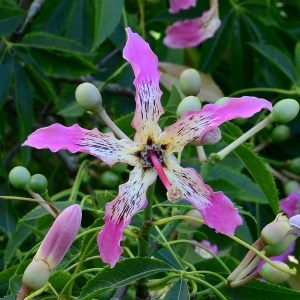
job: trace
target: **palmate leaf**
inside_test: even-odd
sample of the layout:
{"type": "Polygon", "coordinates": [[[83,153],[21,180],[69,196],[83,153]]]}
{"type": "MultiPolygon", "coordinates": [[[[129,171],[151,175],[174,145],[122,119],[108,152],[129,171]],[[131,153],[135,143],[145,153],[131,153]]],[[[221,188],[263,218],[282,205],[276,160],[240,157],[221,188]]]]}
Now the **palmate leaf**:
{"type": "Polygon", "coordinates": [[[16,8],[4,6],[0,7],[0,36],[3,36],[8,35],[14,32],[22,22],[24,18],[26,15],[26,11],[21,10],[16,8]]]}
{"type": "MultiPolygon", "coordinates": [[[[278,194],[274,179],[271,173],[266,167],[264,162],[250,149],[246,146],[242,144],[233,151],[237,156],[243,163],[247,169],[259,186],[267,198],[270,205],[275,214],[276,214],[280,211],[279,207],[279,203],[278,194]]],[[[224,123],[221,128],[225,130],[231,134],[229,135],[222,131],[222,138],[225,143],[229,144],[233,142],[237,138],[242,135],[240,129],[228,121],[225,125],[224,123]]]]}
{"type": "Polygon", "coordinates": [[[185,279],[182,278],[175,283],[174,283],[166,295],[165,294],[164,300],[186,300],[190,299],[189,294],[189,292],[187,282],[185,279]]]}
{"type": "Polygon", "coordinates": [[[95,50],[107,37],[111,35],[116,28],[120,21],[124,4],[122,0],[95,0],[95,33],[94,37],[93,50],[95,50]]]}
{"type": "Polygon", "coordinates": [[[3,53],[0,59],[0,79],[1,77],[0,84],[0,110],[4,103],[6,96],[8,92],[11,81],[12,75],[12,57],[10,53],[8,52],[3,52],[3,53]]]}
{"type": "Polygon", "coordinates": [[[148,258],[144,257],[145,258],[131,258],[120,261],[116,264],[114,268],[106,267],[87,283],[84,287],[79,297],[80,300],[89,300],[93,299],[109,288],[116,288],[124,286],[137,280],[156,273],[161,272],[171,271],[173,269],[168,264],[162,261],[155,259],[148,258]]]}

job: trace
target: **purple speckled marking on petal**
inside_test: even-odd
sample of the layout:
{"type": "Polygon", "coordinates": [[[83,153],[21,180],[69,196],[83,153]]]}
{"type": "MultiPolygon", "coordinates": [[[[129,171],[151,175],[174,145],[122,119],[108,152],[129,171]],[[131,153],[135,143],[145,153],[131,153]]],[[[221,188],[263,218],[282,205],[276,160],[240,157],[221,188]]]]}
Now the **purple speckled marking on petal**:
{"type": "Polygon", "coordinates": [[[198,45],[207,39],[213,37],[213,36],[220,26],[221,22],[219,18],[218,9],[218,5],[212,5],[210,9],[202,14],[202,16],[198,18],[175,22],[175,23],[167,28],[166,32],[166,36],[163,41],[166,46],[173,48],[183,48],[194,47],[198,45]]]}
{"type": "Polygon", "coordinates": [[[144,170],[140,163],[131,171],[128,182],[120,186],[118,196],[111,202],[106,205],[106,210],[104,219],[106,224],[103,230],[99,232],[97,240],[100,252],[101,258],[103,261],[109,263],[113,267],[118,260],[120,255],[123,251],[120,246],[120,242],[122,238],[122,232],[125,226],[126,226],[130,223],[132,216],[147,205],[146,192],[148,188],[154,181],[156,177],[156,173],[150,169],[144,170]]]}
{"type": "Polygon", "coordinates": [[[233,205],[231,201],[221,192],[215,192],[207,185],[203,181],[199,174],[193,168],[182,168],[178,163],[174,155],[170,155],[165,162],[166,166],[165,171],[168,178],[171,184],[174,184],[182,189],[183,193],[183,198],[192,203],[201,214],[205,222],[209,227],[213,228],[218,232],[228,235],[233,235],[235,228],[243,223],[242,219],[238,213],[238,211],[233,205]]]}
{"type": "Polygon", "coordinates": [[[221,106],[214,104],[208,104],[201,110],[187,112],[176,122],[170,126],[165,128],[164,132],[161,133],[160,138],[160,143],[168,145],[165,154],[166,156],[173,152],[181,152],[185,145],[195,140],[201,140],[205,133],[217,127],[225,122],[239,117],[246,118],[250,117],[264,108],[272,110],[272,106],[270,102],[264,99],[253,97],[245,96],[240,98],[230,98],[226,103],[221,106]]]}
{"type": "Polygon", "coordinates": [[[103,134],[96,129],[88,130],[82,128],[76,124],[69,127],[66,127],[60,124],[53,124],[51,126],[39,129],[32,133],[23,144],[23,146],[29,146],[37,148],[37,149],[48,148],[53,152],[66,149],[73,153],[78,152],[83,152],[88,153],[102,160],[109,165],[112,165],[118,162],[125,162],[131,165],[135,165],[139,159],[135,154],[138,151],[142,150],[141,145],[138,144],[126,139],[121,140],[117,140],[111,132],[103,134]]]}
{"type": "Polygon", "coordinates": [[[46,235],[39,248],[35,256],[35,260],[43,260],[47,262],[51,271],[57,266],[64,256],[73,242],[78,232],[80,227],[82,215],[80,205],[74,204],[65,209],[57,218],[46,235]]]}
{"type": "Polygon", "coordinates": [[[130,28],[127,28],[128,39],[123,52],[123,57],[128,61],[129,61],[133,69],[135,76],[134,84],[136,88],[136,109],[132,124],[133,128],[135,128],[137,132],[135,136],[135,141],[146,144],[149,137],[154,142],[156,142],[158,135],[162,132],[157,122],[164,111],[160,102],[160,98],[162,93],[159,87],[159,82],[160,74],[158,71],[158,61],[157,57],[150,48],[148,44],[137,34],[132,32],[130,28]]]}

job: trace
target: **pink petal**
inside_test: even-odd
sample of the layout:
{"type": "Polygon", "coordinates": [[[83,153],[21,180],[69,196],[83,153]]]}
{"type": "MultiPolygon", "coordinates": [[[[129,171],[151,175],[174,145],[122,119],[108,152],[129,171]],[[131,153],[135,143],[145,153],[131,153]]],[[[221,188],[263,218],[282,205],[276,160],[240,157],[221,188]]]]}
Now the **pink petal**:
{"type": "Polygon", "coordinates": [[[57,218],[46,235],[39,248],[35,256],[35,260],[43,260],[47,262],[51,271],[57,266],[64,256],[73,242],[79,230],[82,216],[80,205],[74,204],[65,209],[57,218]]]}
{"type": "Polygon", "coordinates": [[[185,114],[176,122],[170,126],[165,128],[164,132],[160,135],[160,143],[167,146],[165,156],[173,152],[181,152],[184,146],[189,143],[196,140],[201,140],[205,133],[217,127],[221,124],[232,119],[240,117],[245,118],[251,117],[251,116],[259,111],[263,108],[266,108],[272,111],[272,106],[270,102],[264,99],[253,97],[245,96],[241,98],[230,98],[226,103],[221,106],[214,104],[206,104],[202,110],[192,111],[185,114]]]}
{"type": "Polygon", "coordinates": [[[300,194],[298,193],[291,193],[285,198],[280,201],[280,209],[286,213],[289,218],[290,218],[298,214],[300,209],[300,194]]]}
{"type": "Polygon", "coordinates": [[[23,146],[29,146],[37,148],[37,149],[48,148],[53,152],[60,150],[66,149],[73,153],[78,152],[83,152],[88,153],[102,160],[109,165],[112,165],[118,162],[125,162],[131,165],[135,165],[139,160],[135,153],[140,150],[141,146],[129,140],[124,139],[122,140],[117,140],[112,133],[108,133],[104,134],[99,132],[96,128],[92,130],[86,130],[75,124],[70,127],[66,127],[60,124],[53,124],[51,126],[39,129],[32,133],[23,144],[23,146]]]}
{"type": "Polygon", "coordinates": [[[176,13],[181,10],[183,9],[184,10],[189,9],[191,7],[195,7],[196,5],[197,0],[169,0],[170,6],[169,12],[172,13],[176,13]]]}
{"type": "Polygon", "coordinates": [[[183,48],[194,47],[198,45],[207,39],[213,37],[214,34],[220,26],[221,22],[219,18],[218,9],[218,5],[216,4],[211,6],[209,10],[203,13],[201,17],[193,19],[175,22],[175,23],[167,28],[166,32],[166,36],[163,41],[166,46],[173,48],[183,48]]]}
{"type": "Polygon", "coordinates": [[[182,168],[178,163],[177,159],[172,155],[170,155],[165,162],[166,167],[165,170],[166,174],[171,184],[174,184],[182,189],[184,199],[192,203],[201,214],[205,222],[209,227],[213,228],[218,232],[228,235],[233,235],[236,227],[242,224],[242,218],[239,216],[238,211],[233,205],[231,201],[221,192],[215,192],[207,185],[203,181],[199,174],[193,168],[182,168]]]}
{"type": "Polygon", "coordinates": [[[132,122],[132,126],[136,129],[135,141],[146,144],[149,139],[156,142],[158,136],[161,132],[161,130],[157,123],[159,118],[164,112],[160,102],[160,98],[162,93],[159,87],[159,82],[160,74],[158,71],[158,60],[156,55],[152,51],[147,43],[137,34],[132,32],[130,28],[127,28],[128,39],[123,52],[123,57],[128,61],[129,61],[133,69],[135,76],[134,84],[136,88],[136,108],[135,115],[132,122]]]}
{"type": "Polygon", "coordinates": [[[99,232],[97,240],[100,252],[101,258],[104,262],[109,263],[113,268],[120,256],[123,250],[120,246],[120,242],[122,238],[122,230],[130,223],[132,216],[147,205],[146,192],[148,188],[154,181],[156,177],[156,173],[150,169],[146,170],[138,163],[132,171],[131,170],[129,181],[119,187],[119,194],[114,200],[106,205],[106,211],[104,219],[105,221],[105,227],[99,232]]]}

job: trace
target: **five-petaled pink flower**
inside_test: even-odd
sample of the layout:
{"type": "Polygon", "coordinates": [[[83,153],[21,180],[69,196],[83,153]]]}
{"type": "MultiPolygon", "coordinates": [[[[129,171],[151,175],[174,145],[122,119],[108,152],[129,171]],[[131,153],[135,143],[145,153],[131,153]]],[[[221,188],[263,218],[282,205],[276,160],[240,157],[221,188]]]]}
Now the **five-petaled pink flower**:
{"type": "Polygon", "coordinates": [[[114,266],[123,250],[120,246],[123,228],[131,222],[132,216],[147,206],[146,192],[148,188],[155,180],[158,174],[168,191],[167,196],[170,201],[175,202],[183,198],[193,204],[203,217],[206,224],[218,232],[232,236],[236,227],[242,223],[242,219],[230,200],[221,192],[214,192],[202,179],[194,169],[181,167],[173,153],[182,151],[185,145],[195,140],[201,139],[207,132],[217,127],[224,122],[239,117],[248,118],[263,108],[272,109],[271,103],[266,100],[253,97],[232,98],[223,105],[208,104],[202,110],[192,111],[185,114],[176,122],[162,131],[158,124],[158,120],[164,112],[160,100],[162,92],[159,87],[158,59],[149,46],[139,35],[127,28],[128,39],[123,54],[125,59],[131,63],[135,76],[134,84],[136,88],[136,111],[131,125],[137,130],[133,141],[129,139],[116,139],[112,133],[101,134],[97,129],[87,130],[80,127],[76,124],[70,127],[65,127],[59,124],[40,129],[30,135],[24,145],[40,148],[48,148],[52,151],[67,149],[73,153],[79,151],[88,153],[99,158],[109,165],[119,162],[124,162],[134,167],[127,183],[120,185],[118,196],[111,202],[106,205],[105,219],[105,226],[98,236],[98,243],[102,260],[114,266]]]}
{"type": "MultiPolygon", "coordinates": [[[[166,32],[166,36],[163,41],[166,46],[173,48],[183,48],[194,47],[198,45],[207,39],[213,37],[213,36],[220,26],[221,22],[219,18],[218,7],[218,1],[214,0],[211,3],[211,8],[207,11],[203,12],[202,16],[194,19],[190,19],[176,22],[167,28],[166,32]]],[[[177,4],[169,10],[177,10],[177,4]]]]}

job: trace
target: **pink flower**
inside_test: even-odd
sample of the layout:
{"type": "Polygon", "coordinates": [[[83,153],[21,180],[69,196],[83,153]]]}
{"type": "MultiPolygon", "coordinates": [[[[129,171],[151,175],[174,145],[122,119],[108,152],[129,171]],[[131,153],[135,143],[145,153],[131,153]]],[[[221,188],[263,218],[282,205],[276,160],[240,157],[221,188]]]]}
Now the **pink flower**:
{"type": "MultiPolygon", "coordinates": [[[[211,245],[209,241],[205,240],[199,242],[195,240],[193,241],[197,242],[209,250],[213,253],[216,254],[218,250],[218,249],[217,245],[211,245]]],[[[197,254],[204,258],[211,258],[212,256],[212,255],[203,249],[194,245],[192,245],[192,246],[197,254]]]]}
{"type": "Polygon", "coordinates": [[[193,7],[197,5],[196,4],[197,0],[169,0],[170,4],[170,7],[169,12],[172,13],[176,13],[182,9],[188,9],[193,6],[193,7]]]}
{"type": "Polygon", "coordinates": [[[203,13],[201,17],[193,19],[175,22],[175,23],[167,28],[166,32],[166,36],[163,41],[166,46],[173,48],[183,48],[194,47],[198,45],[207,39],[212,37],[220,26],[221,22],[219,18],[218,9],[218,5],[217,0],[210,8],[209,10],[203,13]]]}
{"type": "Polygon", "coordinates": [[[289,218],[290,218],[300,213],[300,193],[290,193],[288,196],[280,201],[280,209],[286,213],[289,218]]]}
{"type": "Polygon", "coordinates": [[[182,151],[185,145],[196,139],[201,138],[210,130],[214,129],[224,122],[239,117],[248,118],[263,108],[272,109],[271,103],[266,100],[253,97],[231,98],[223,106],[208,104],[202,110],[186,112],[177,122],[162,131],[158,124],[158,120],[164,112],[160,100],[162,92],[159,87],[158,59],[149,46],[138,34],[132,33],[131,29],[127,28],[128,39],[123,54],[125,59],[131,63],[135,76],[134,84],[136,88],[136,109],[132,124],[136,131],[134,141],[127,139],[117,140],[112,133],[101,134],[97,129],[87,130],[80,127],[76,124],[70,127],[65,127],[59,124],[40,129],[30,135],[24,145],[40,148],[48,148],[52,151],[67,149],[73,153],[79,151],[88,153],[97,157],[109,165],[113,165],[117,162],[124,162],[134,166],[127,183],[120,185],[118,196],[111,202],[106,205],[105,226],[98,236],[98,244],[102,260],[114,266],[123,250],[120,246],[123,228],[130,223],[132,216],[147,206],[146,192],[148,188],[155,180],[158,174],[168,191],[167,196],[170,201],[175,202],[182,198],[192,203],[200,212],[208,226],[223,234],[233,235],[236,227],[242,223],[242,219],[230,200],[221,192],[214,192],[202,179],[194,169],[181,167],[173,153],[182,151]]]}

